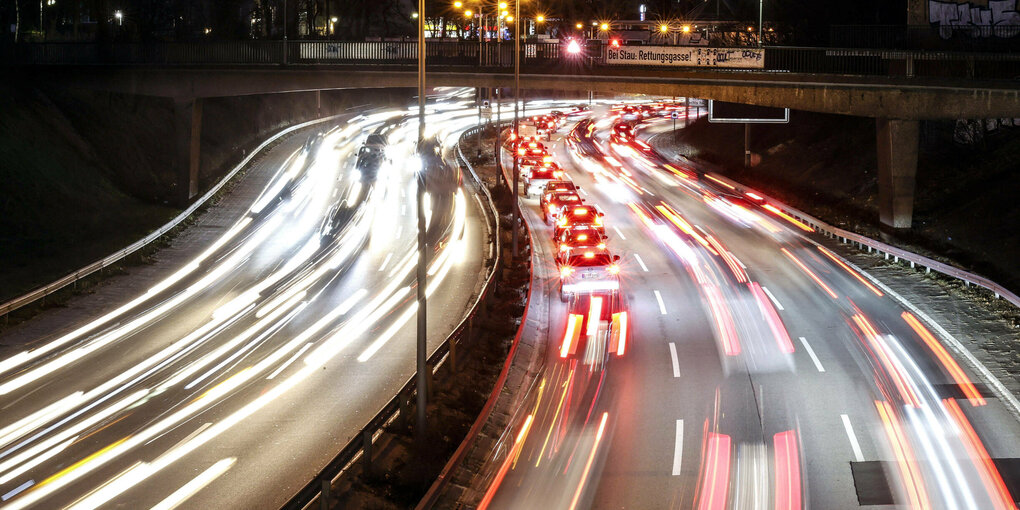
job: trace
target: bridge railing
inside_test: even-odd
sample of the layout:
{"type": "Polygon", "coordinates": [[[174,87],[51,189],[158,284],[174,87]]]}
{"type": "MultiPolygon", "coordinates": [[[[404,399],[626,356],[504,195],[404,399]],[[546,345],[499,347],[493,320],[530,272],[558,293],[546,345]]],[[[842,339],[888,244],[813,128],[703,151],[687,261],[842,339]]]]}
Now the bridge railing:
{"type": "MultiPolygon", "coordinates": [[[[113,44],[81,43],[28,43],[0,46],[0,62],[18,65],[357,65],[408,66],[416,64],[417,43],[412,41],[227,41],[216,42],[117,43],[113,44]]],[[[834,75],[1002,79],[1020,79],[1020,52],[963,52],[887,49],[769,46],[764,48],[764,67],[760,69],[724,69],[729,72],[787,72],[834,75]]],[[[529,42],[522,44],[521,66],[524,73],[554,72],[560,74],[595,74],[605,69],[619,67],[607,61],[607,48],[604,41],[588,40],[579,54],[567,54],[565,43],[529,42]]],[[[508,72],[514,61],[514,46],[511,42],[429,41],[426,48],[429,66],[438,66],[482,68],[490,72],[508,72]]],[[[660,70],[697,71],[706,68],[691,65],[655,68],[660,70]]],[[[626,67],[638,70],[647,68],[637,65],[626,67]]]]}

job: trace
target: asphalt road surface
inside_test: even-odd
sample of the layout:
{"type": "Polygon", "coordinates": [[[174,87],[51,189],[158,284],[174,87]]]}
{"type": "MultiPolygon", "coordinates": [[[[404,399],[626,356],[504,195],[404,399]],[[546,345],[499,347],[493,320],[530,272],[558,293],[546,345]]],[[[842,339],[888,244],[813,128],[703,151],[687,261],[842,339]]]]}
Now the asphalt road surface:
{"type": "MultiPolygon", "coordinates": [[[[617,509],[690,508],[834,509],[894,504],[904,508],[1015,509],[1015,461],[1020,451],[1016,401],[1007,399],[958,352],[955,341],[937,323],[880,282],[822,246],[823,238],[752,196],[740,194],[682,162],[670,162],[634,139],[610,141],[617,114],[604,107],[594,107],[595,128],[566,143],[577,117],[546,141],[556,160],[582,189],[583,199],[604,209],[610,249],[621,258],[621,293],[631,326],[622,357],[612,350],[592,356],[561,357],[567,315],[590,306],[586,296],[554,309],[545,373],[489,463],[481,469],[476,490],[485,494],[481,508],[594,508],[617,509]]],[[[523,198],[523,209],[533,226],[546,292],[558,292],[550,228],[544,225],[535,199],[523,198]]],[[[669,117],[639,124],[640,138],[672,127],[669,117]]]]}
{"type": "MultiPolygon", "coordinates": [[[[304,135],[290,138],[271,150],[264,161],[279,168],[260,197],[235,219],[236,223],[194,260],[181,260],[179,270],[160,284],[124,297],[119,309],[46,335],[25,346],[0,353],[0,508],[174,508],[278,508],[318,472],[414,373],[415,334],[414,265],[416,260],[415,185],[421,163],[413,154],[418,125],[406,110],[377,110],[323,129],[325,136],[308,149],[304,135]],[[377,173],[356,169],[357,154],[369,132],[389,138],[384,160],[377,173]]],[[[431,256],[429,268],[429,344],[433,349],[462,318],[480,286],[489,247],[482,214],[474,197],[460,189],[460,176],[447,147],[431,144],[436,157],[429,157],[427,214],[431,256]]],[[[474,124],[475,110],[464,105],[456,93],[444,93],[429,109],[429,137],[443,140],[474,124]]]]}

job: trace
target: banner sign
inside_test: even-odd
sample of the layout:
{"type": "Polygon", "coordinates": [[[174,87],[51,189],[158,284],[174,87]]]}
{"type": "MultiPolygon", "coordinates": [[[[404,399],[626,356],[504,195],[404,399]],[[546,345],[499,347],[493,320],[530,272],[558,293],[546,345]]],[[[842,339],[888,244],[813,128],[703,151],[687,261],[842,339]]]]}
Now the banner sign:
{"type": "Polygon", "coordinates": [[[760,69],[764,69],[764,49],[756,48],[719,48],[660,46],[623,46],[618,48],[607,47],[606,63],[612,65],[634,65],[676,67],[698,67],[760,69]]]}

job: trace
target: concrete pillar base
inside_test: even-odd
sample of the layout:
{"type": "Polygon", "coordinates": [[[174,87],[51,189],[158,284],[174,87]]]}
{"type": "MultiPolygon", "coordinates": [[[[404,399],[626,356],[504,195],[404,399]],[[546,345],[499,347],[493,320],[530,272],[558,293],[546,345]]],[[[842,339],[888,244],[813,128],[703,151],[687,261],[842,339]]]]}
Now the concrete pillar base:
{"type": "Polygon", "coordinates": [[[917,120],[910,121],[878,118],[876,122],[878,169],[879,173],[879,207],[881,227],[885,230],[910,229],[912,222],[913,202],[917,167],[919,136],[919,124],[917,120]]]}
{"type": "Polygon", "coordinates": [[[177,193],[179,205],[184,206],[198,193],[200,158],[200,148],[202,109],[202,98],[178,98],[174,100],[175,144],[174,170],[177,177],[177,193]]]}

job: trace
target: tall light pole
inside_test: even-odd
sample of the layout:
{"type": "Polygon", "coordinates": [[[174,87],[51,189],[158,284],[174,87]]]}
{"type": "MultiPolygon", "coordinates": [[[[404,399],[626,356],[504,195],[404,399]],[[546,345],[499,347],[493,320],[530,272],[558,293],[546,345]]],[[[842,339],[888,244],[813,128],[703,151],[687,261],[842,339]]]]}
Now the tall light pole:
{"type": "Polygon", "coordinates": [[[283,63],[285,66],[288,62],[287,47],[287,0],[283,0],[283,63]]]}
{"type": "MultiPolygon", "coordinates": [[[[520,64],[520,22],[515,22],[514,28],[514,124],[515,140],[520,137],[519,124],[519,108],[520,88],[519,84],[520,64]]],[[[513,207],[512,236],[512,256],[515,260],[518,256],[519,222],[520,218],[519,201],[518,197],[519,161],[518,155],[514,153],[512,195],[513,207]]],[[[515,0],[515,21],[520,19],[520,0],[515,0]]]]}
{"type": "Polygon", "coordinates": [[[425,89],[425,61],[426,57],[424,31],[425,25],[425,0],[418,0],[418,78],[417,82],[418,92],[418,131],[417,150],[420,166],[417,170],[417,202],[418,258],[416,271],[417,289],[417,351],[416,355],[417,417],[415,430],[419,446],[423,446],[426,435],[427,380],[426,355],[427,348],[426,337],[426,281],[427,247],[424,202],[426,179],[426,164],[424,147],[425,129],[425,106],[426,102],[425,89]]]}
{"type": "Polygon", "coordinates": [[[761,47],[762,45],[762,29],[763,21],[762,23],[763,17],[763,0],[759,0],[759,9],[758,32],[757,36],[758,40],[758,46],[761,47]]]}

